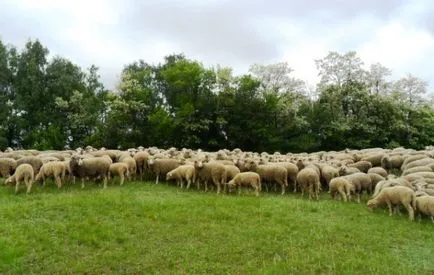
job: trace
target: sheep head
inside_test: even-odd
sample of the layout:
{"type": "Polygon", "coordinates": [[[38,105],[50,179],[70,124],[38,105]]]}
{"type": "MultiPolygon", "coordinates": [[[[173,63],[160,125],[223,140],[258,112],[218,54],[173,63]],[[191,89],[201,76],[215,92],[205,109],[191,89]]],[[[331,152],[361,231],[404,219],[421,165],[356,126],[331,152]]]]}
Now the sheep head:
{"type": "Polygon", "coordinates": [[[14,182],[14,178],[15,180],[14,176],[10,176],[10,177],[6,179],[4,183],[5,185],[9,184],[13,184],[14,182]]]}
{"type": "Polygon", "coordinates": [[[376,199],[372,199],[368,201],[367,204],[368,208],[372,211],[378,207],[378,203],[376,199]]]}

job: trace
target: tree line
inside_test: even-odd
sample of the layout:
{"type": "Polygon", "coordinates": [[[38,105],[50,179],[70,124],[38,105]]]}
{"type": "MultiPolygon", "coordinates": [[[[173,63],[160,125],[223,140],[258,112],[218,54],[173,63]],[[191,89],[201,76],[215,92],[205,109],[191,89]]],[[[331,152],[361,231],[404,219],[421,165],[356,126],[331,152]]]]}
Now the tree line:
{"type": "Polygon", "coordinates": [[[293,152],[375,147],[390,148],[400,146],[420,148],[434,143],[434,109],[431,101],[426,98],[428,83],[410,74],[398,80],[391,80],[391,70],[378,63],[365,69],[363,61],[352,51],[345,53],[331,52],[323,58],[315,61],[321,81],[316,87],[310,87],[302,80],[293,77],[293,71],[287,62],[272,64],[253,64],[247,74],[234,75],[231,68],[217,66],[208,68],[198,61],[190,59],[181,53],[167,56],[158,64],[150,64],[142,60],[125,65],[122,71],[120,80],[115,89],[107,90],[101,82],[97,65],[84,69],[65,58],[57,56],[49,59],[49,51],[38,40],[28,41],[22,51],[11,45],[5,45],[0,39],[0,150],[9,147],[17,148],[54,149],[73,148],[89,145],[96,147],[121,148],[144,146],[201,148],[207,150],[239,148],[243,150],[293,152]]]}

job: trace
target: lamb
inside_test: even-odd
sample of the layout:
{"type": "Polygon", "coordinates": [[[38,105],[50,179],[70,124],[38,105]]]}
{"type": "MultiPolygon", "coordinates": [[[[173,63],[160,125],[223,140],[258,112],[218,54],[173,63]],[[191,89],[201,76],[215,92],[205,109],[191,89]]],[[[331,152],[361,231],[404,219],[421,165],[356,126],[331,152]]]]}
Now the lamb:
{"type": "Polygon", "coordinates": [[[333,200],[338,192],[342,198],[346,203],[347,201],[348,200],[346,199],[351,200],[351,193],[355,193],[355,187],[353,184],[343,177],[338,177],[331,179],[331,180],[329,184],[329,192],[331,195],[333,200]]]}
{"type": "Polygon", "coordinates": [[[164,175],[181,165],[180,161],[176,159],[165,158],[157,159],[153,158],[149,158],[148,161],[148,165],[150,169],[150,171],[154,173],[156,176],[156,180],[155,184],[158,184],[159,180],[159,176],[162,174],[164,175]]]}
{"type": "MultiPolygon", "coordinates": [[[[227,181],[229,181],[233,179],[237,174],[241,172],[239,168],[236,166],[232,164],[233,165],[224,165],[227,171],[227,181]]],[[[226,192],[226,184],[224,187],[224,192],[226,192]]]]}
{"type": "Polygon", "coordinates": [[[208,181],[212,181],[217,187],[217,194],[220,194],[221,186],[225,184],[227,180],[227,173],[226,169],[224,165],[216,162],[206,163],[195,160],[194,164],[197,180],[204,182],[205,186],[205,192],[207,192],[207,187],[208,181]]]}
{"type": "Polygon", "coordinates": [[[420,217],[420,213],[423,213],[425,215],[430,216],[432,222],[434,223],[434,197],[432,196],[427,195],[424,195],[416,197],[416,204],[415,211],[419,213],[419,217],[420,217]]]}
{"type": "MultiPolygon", "coordinates": [[[[166,174],[166,179],[167,181],[172,180],[176,180],[178,184],[182,189],[183,187],[183,180],[186,180],[187,184],[187,189],[189,189],[191,184],[192,183],[196,182],[196,178],[195,167],[192,165],[182,165],[170,171],[166,174]]],[[[197,184],[197,189],[199,189],[199,184],[197,184]]]]}
{"type": "Polygon", "coordinates": [[[373,167],[375,166],[379,166],[381,165],[381,161],[384,156],[384,154],[382,153],[374,153],[366,155],[359,160],[363,161],[367,161],[371,163],[373,167]]]}
{"type": "Polygon", "coordinates": [[[261,179],[259,174],[255,172],[241,172],[243,173],[238,173],[234,178],[227,183],[227,185],[233,187],[237,186],[238,188],[238,193],[240,196],[241,192],[241,187],[244,186],[250,186],[254,188],[255,190],[255,195],[258,196],[261,190],[261,179]]]}
{"type": "Polygon", "coordinates": [[[296,178],[299,171],[297,165],[290,162],[278,162],[280,163],[275,163],[283,167],[287,170],[287,182],[292,184],[294,189],[293,193],[294,192],[296,192],[296,178]]]}
{"type": "Polygon", "coordinates": [[[376,186],[375,187],[374,192],[372,196],[372,198],[376,197],[381,191],[382,189],[393,186],[405,186],[411,188],[412,186],[412,184],[406,179],[402,177],[398,178],[392,179],[390,179],[378,182],[376,186]]]}
{"type": "Polygon", "coordinates": [[[372,199],[367,202],[367,206],[372,210],[385,203],[389,209],[389,216],[392,216],[392,206],[395,205],[395,210],[398,211],[399,209],[399,204],[401,204],[407,209],[409,216],[410,220],[414,220],[414,209],[416,209],[416,199],[415,194],[413,190],[405,186],[395,186],[393,187],[385,188],[381,190],[381,191],[376,197],[372,199]]]}
{"type": "Polygon", "coordinates": [[[47,177],[53,177],[58,188],[61,188],[62,184],[64,181],[66,169],[65,165],[62,162],[58,161],[54,161],[56,162],[48,162],[44,164],[43,165],[38,173],[35,178],[35,181],[41,181],[42,179],[43,183],[42,186],[45,186],[45,181],[47,177]]]}
{"type": "Polygon", "coordinates": [[[120,186],[122,186],[126,177],[127,179],[129,176],[129,168],[127,164],[122,162],[118,162],[120,163],[114,163],[110,164],[108,178],[111,179],[113,175],[114,176],[119,176],[120,180],[120,186]]]}
{"type": "Polygon", "coordinates": [[[111,163],[105,157],[83,158],[79,155],[73,155],[70,160],[69,165],[73,176],[81,179],[82,183],[81,187],[83,188],[85,187],[84,183],[84,179],[88,177],[91,178],[96,178],[98,177],[103,179],[105,189],[107,186],[107,180],[109,175],[109,171],[111,163]]]}
{"type": "Polygon", "coordinates": [[[17,166],[17,162],[15,159],[11,158],[0,158],[0,175],[3,177],[8,178],[15,170],[17,166]]]}
{"type": "Polygon", "coordinates": [[[367,173],[367,172],[372,166],[371,162],[364,160],[362,160],[352,164],[348,164],[347,167],[353,167],[357,168],[360,172],[367,173]]]}
{"type": "Polygon", "coordinates": [[[388,177],[388,173],[384,168],[380,167],[373,167],[369,169],[367,173],[369,174],[374,173],[379,175],[383,177],[383,178],[387,178],[388,177]]]}
{"type": "Polygon", "coordinates": [[[28,157],[19,158],[21,159],[17,160],[17,166],[26,163],[31,165],[33,169],[35,174],[38,173],[43,164],[42,160],[34,156],[26,156],[28,157]]]}
{"type": "Polygon", "coordinates": [[[248,165],[248,169],[253,172],[255,172],[259,174],[261,178],[261,181],[265,181],[276,182],[281,186],[281,192],[282,196],[285,192],[285,188],[288,186],[287,177],[288,179],[287,173],[287,169],[281,166],[276,164],[258,165],[255,161],[251,161],[248,165]]]}
{"type": "Polygon", "coordinates": [[[25,180],[24,181],[27,187],[27,194],[29,194],[34,180],[34,172],[33,167],[29,164],[22,164],[18,166],[17,167],[14,174],[8,178],[6,179],[5,184],[14,184],[15,182],[15,194],[19,193],[18,192],[19,186],[21,180],[25,180]]]}
{"type": "Polygon", "coordinates": [[[320,179],[319,175],[318,174],[316,170],[310,167],[305,167],[307,168],[304,168],[298,173],[297,178],[297,184],[299,185],[302,192],[302,198],[306,190],[309,194],[309,199],[311,199],[315,196],[317,200],[319,199],[320,179]]]}

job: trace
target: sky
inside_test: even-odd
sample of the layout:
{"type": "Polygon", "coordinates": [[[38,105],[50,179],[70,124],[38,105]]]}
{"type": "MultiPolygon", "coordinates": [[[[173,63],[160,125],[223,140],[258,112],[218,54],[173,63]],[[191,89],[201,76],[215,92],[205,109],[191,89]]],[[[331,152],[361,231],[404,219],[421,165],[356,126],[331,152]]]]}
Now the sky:
{"type": "Polygon", "coordinates": [[[51,0],[0,0],[0,37],[3,42],[22,48],[28,39],[39,39],[49,50],[51,56],[60,55],[85,68],[93,64],[99,67],[102,80],[107,88],[114,89],[124,65],[142,59],[146,62],[156,64],[162,61],[164,56],[175,53],[183,53],[189,58],[199,60],[206,66],[218,65],[232,67],[235,74],[247,73],[251,64],[258,63],[267,64],[285,61],[294,69],[293,76],[304,80],[310,85],[315,85],[319,80],[314,60],[325,57],[329,51],[345,52],[356,51],[368,68],[370,64],[378,62],[392,70],[394,80],[410,73],[429,82],[431,92],[434,88],[434,9],[434,0],[369,0],[359,1],[337,0],[231,0],[77,0],[73,1],[51,0]]]}

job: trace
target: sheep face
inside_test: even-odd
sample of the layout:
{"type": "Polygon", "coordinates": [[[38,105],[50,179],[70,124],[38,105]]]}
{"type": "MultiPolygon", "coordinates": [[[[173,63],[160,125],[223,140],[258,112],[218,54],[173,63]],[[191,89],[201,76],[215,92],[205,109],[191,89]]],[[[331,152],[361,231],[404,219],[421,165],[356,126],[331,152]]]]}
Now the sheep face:
{"type": "Polygon", "coordinates": [[[368,208],[372,211],[378,207],[378,203],[374,200],[369,200],[367,203],[368,208]]]}
{"type": "Polygon", "coordinates": [[[203,162],[201,161],[195,161],[194,164],[195,167],[201,169],[199,168],[203,168],[203,162]]]}
{"type": "Polygon", "coordinates": [[[151,166],[155,163],[154,159],[149,159],[148,161],[148,165],[151,166]]]}
{"type": "Polygon", "coordinates": [[[166,181],[173,179],[173,173],[169,172],[166,174],[166,181]]]}
{"type": "Polygon", "coordinates": [[[9,184],[13,184],[14,180],[15,179],[11,176],[12,177],[7,178],[4,183],[5,185],[9,184]]]}

